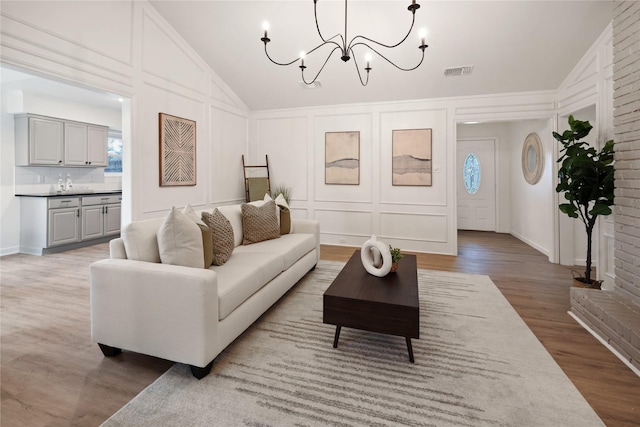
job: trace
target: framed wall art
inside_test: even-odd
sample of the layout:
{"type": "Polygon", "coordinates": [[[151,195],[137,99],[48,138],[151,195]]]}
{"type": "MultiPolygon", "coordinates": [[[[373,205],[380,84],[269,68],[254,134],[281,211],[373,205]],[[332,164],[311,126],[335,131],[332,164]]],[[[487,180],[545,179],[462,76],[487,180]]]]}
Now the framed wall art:
{"type": "Polygon", "coordinates": [[[159,166],[160,186],[192,186],[196,185],[196,122],[194,121],[170,115],[163,113],[159,113],[159,166]]]}
{"type": "Polygon", "coordinates": [[[329,132],[325,133],[325,184],[348,185],[359,185],[360,153],[359,134],[358,130],[348,132],[329,132]]]}
{"type": "Polygon", "coordinates": [[[407,130],[392,130],[392,185],[397,186],[432,186],[432,129],[411,129],[407,130]]]}

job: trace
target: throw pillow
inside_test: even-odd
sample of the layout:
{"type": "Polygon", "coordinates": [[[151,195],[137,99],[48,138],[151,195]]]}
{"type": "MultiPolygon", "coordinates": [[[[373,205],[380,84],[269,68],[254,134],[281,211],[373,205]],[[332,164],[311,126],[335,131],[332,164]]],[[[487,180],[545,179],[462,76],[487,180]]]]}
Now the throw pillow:
{"type": "Polygon", "coordinates": [[[293,225],[291,221],[290,210],[289,206],[282,194],[279,194],[275,200],[276,204],[280,207],[280,214],[281,234],[287,234],[293,232],[293,225]]]}
{"type": "Polygon", "coordinates": [[[195,222],[188,217],[182,212],[173,207],[158,231],[157,236],[160,258],[162,263],[190,267],[203,268],[204,264],[204,254],[202,234],[195,222]]]}
{"type": "Polygon", "coordinates": [[[241,205],[243,230],[243,245],[247,245],[267,240],[278,238],[280,235],[280,227],[276,215],[276,206],[274,200],[265,203],[259,207],[245,203],[241,205]]]}
{"type": "Polygon", "coordinates": [[[211,231],[213,246],[213,256],[212,265],[222,265],[227,262],[231,255],[235,246],[234,243],[234,234],[232,226],[229,220],[216,208],[211,214],[207,212],[202,212],[202,218],[211,231]]]}
{"type": "Polygon", "coordinates": [[[280,235],[290,234],[291,230],[291,220],[290,211],[288,208],[281,206],[277,206],[280,214],[280,235]]]}
{"type": "Polygon", "coordinates": [[[197,224],[201,225],[205,225],[205,224],[197,214],[193,208],[188,204],[184,208],[183,212],[185,215],[191,219],[197,224]]]}
{"type": "Polygon", "coordinates": [[[213,263],[214,256],[213,247],[213,242],[211,229],[206,225],[197,223],[202,235],[203,248],[204,256],[204,268],[209,268],[213,263]]]}

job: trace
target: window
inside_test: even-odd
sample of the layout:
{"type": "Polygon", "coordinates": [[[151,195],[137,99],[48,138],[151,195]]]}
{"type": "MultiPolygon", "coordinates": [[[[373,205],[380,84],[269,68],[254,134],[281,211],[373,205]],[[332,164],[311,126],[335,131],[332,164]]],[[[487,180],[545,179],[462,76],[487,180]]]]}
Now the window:
{"type": "Polygon", "coordinates": [[[464,162],[463,172],[463,176],[465,187],[468,193],[472,195],[476,193],[479,189],[481,176],[480,165],[479,161],[477,157],[474,153],[469,153],[466,158],[464,162]]]}
{"type": "Polygon", "coordinates": [[[105,167],[105,172],[122,172],[122,135],[120,131],[109,129],[108,138],[108,165],[106,169],[105,167]]]}

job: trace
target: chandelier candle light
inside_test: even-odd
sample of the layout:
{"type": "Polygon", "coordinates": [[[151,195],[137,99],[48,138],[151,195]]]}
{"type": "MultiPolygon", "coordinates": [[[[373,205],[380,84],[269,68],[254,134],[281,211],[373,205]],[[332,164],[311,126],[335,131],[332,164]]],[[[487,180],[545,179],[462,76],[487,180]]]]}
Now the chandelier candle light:
{"type": "Polygon", "coordinates": [[[391,45],[384,44],[367,37],[359,35],[354,36],[347,44],[347,0],[344,3],[344,35],[337,34],[327,39],[324,38],[320,30],[317,13],[317,6],[318,0],[313,0],[314,6],[314,16],[317,30],[322,43],[307,52],[302,52],[299,57],[289,62],[281,63],[273,60],[270,56],[267,50],[267,45],[271,40],[268,36],[269,25],[266,21],[263,26],[264,31],[264,35],[261,39],[265,47],[265,53],[268,59],[276,65],[287,66],[299,61],[303,82],[308,85],[314,84],[327,63],[335,51],[340,50],[342,61],[346,62],[353,58],[360,82],[364,86],[368,85],[372,56],[372,51],[395,67],[403,71],[411,71],[417,69],[422,63],[424,59],[424,51],[428,46],[426,43],[426,30],[422,29],[420,33],[421,39],[421,43],[418,47],[422,53],[421,59],[417,65],[411,68],[404,68],[397,65],[371,46],[372,43],[377,46],[391,49],[396,47],[403,43],[409,36],[415,24],[415,13],[421,6],[413,0],[407,9],[411,12],[412,16],[411,26],[405,36],[398,43],[391,45]],[[316,75],[310,82],[305,79],[304,72],[307,67],[304,64],[304,58],[325,45],[336,45],[329,54],[316,75]],[[361,71],[359,67],[353,49],[357,46],[363,46],[371,50],[365,56],[366,65],[364,69],[366,72],[366,79],[363,80],[361,71]]]}

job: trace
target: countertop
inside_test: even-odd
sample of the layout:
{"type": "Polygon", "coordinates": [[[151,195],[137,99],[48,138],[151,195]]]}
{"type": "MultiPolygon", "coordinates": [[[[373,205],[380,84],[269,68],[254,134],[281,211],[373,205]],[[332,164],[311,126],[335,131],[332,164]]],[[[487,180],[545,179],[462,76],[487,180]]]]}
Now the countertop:
{"type": "Polygon", "coordinates": [[[83,192],[64,193],[60,194],[44,193],[17,194],[14,196],[21,197],[39,197],[56,198],[60,197],[63,198],[74,197],[89,196],[112,195],[117,195],[123,192],[120,190],[114,190],[110,191],[83,192]]]}

